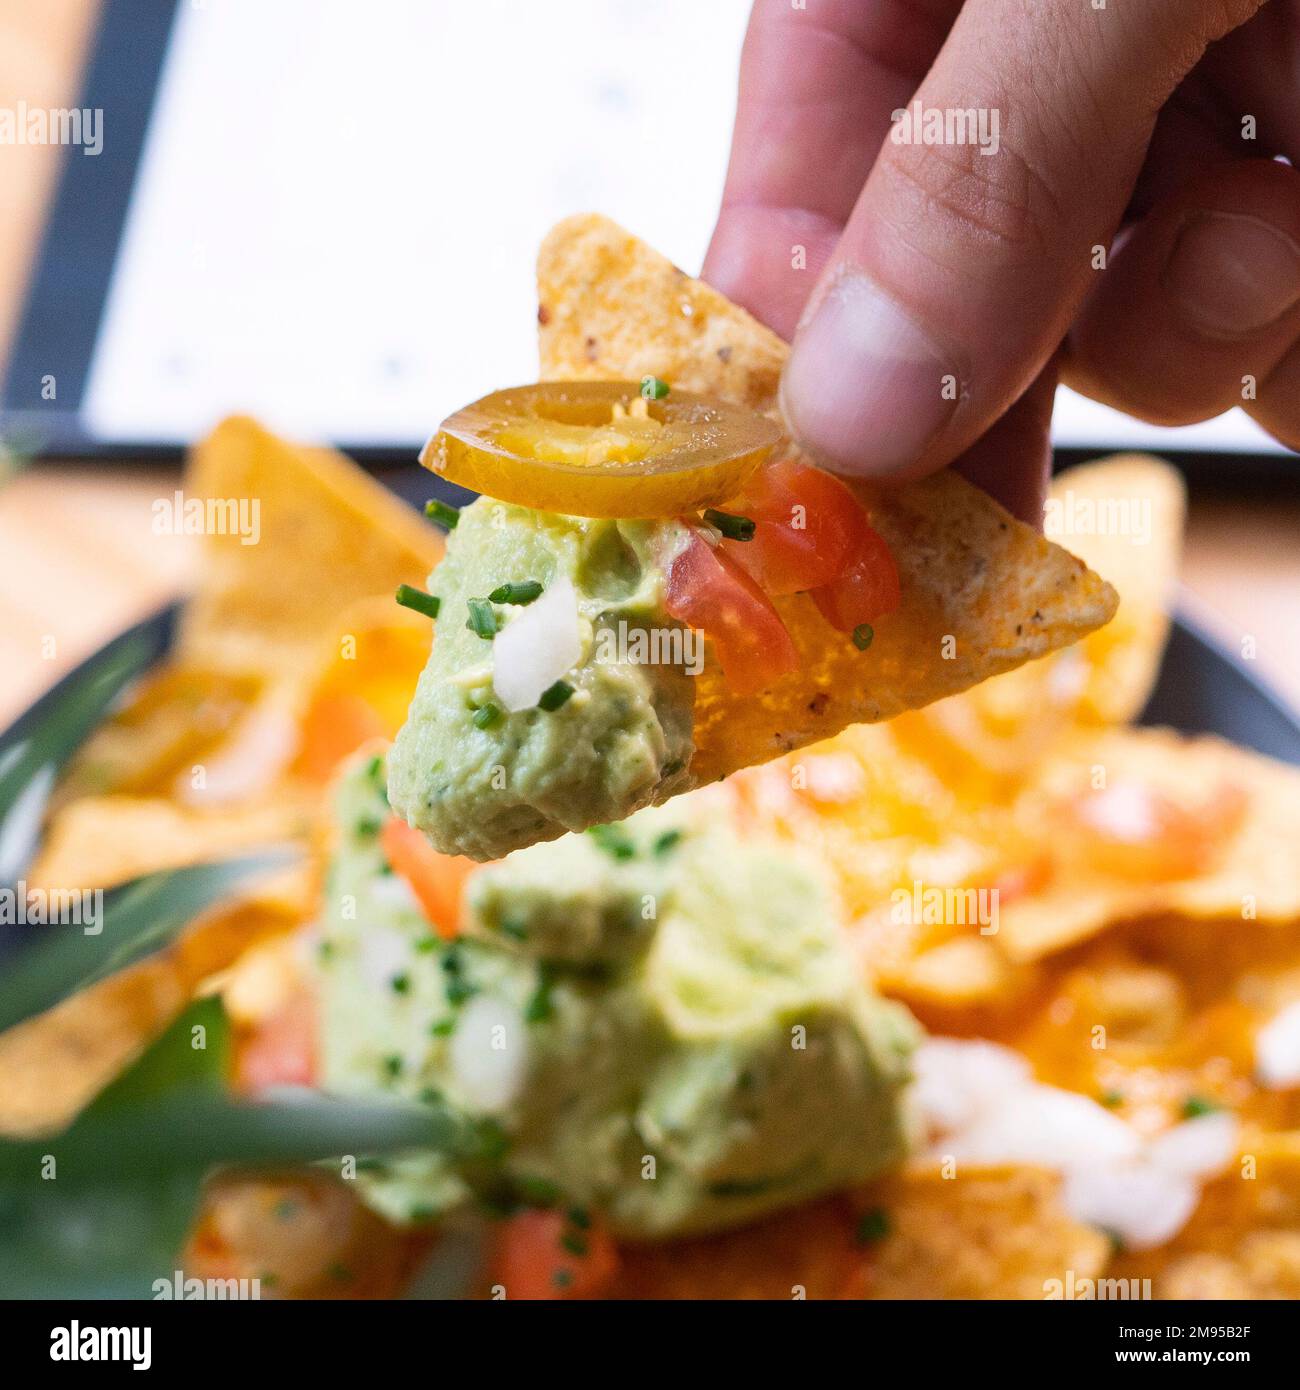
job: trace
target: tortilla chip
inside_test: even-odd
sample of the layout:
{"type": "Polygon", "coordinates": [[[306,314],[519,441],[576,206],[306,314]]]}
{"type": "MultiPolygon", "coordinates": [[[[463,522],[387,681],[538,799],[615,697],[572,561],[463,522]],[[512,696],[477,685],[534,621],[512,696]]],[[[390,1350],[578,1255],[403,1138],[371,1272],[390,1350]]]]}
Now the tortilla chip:
{"type": "Polygon", "coordinates": [[[1074,709],[1081,722],[1098,725],[1127,723],[1140,714],[1154,686],[1168,637],[1173,591],[1181,560],[1186,508],[1186,487],[1178,471],[1162,460],[1142,455],[1119,455],[1064,470],[1052,482],[1045,533],[1069,548],[1113,585],[1121,599],[1114,619],[1106,628],[1084,638],[1076,649],[1086,671],[1074,709]]]}
{"type": "Polygon", "coordinates": [[[1112,1273],[1122,1277],[1152,1280],[1152,1296],[1162,1299],[1300,1299],[1300,1132],[1247,1135],[1242,1160],[1206,1186],[1197,1210],[1182,1231],[1171,1242],[1155,1250],[1119,1256],[1112,1273]]]}
{"type": "Polygon", "coordinates": [[[1121,598],[1114,619],[1073,646],[988,681],[898,721],[895,732],[916,751],[943,765],[952,785],[970,801],[1005,800],[1055,747],[1077,730],[1127,722],[1140,713],[1156,680],[1169,629],[1168,604],[1180,560],[1186,492],[1179,473],[1157,459],[1127,454],[1067,469],[1054,480],[1048,505],[1047,534],[1065,538],[1084,561],[1114,584],[1121,598]]]}
{"type": "Polygon", "coordinates": [[[1033,960],[1083,940],[1117,922],[1168,913],[1194,918],[1228,918],[1277,924],[1300,918],[1300,862],[1295,851],[1295,815],[1300,803],[1300,770],[1210,736],[1189,738],[1167,729],[1114,730],[1076,741],[1049,763],[1016,812],[1023,823],[1062,825],[1061,833],[1044,839],[1044,848],[1057,862],[1044,887],[1001,905],[998,944],[1014,961],[1033,960]],[[1240,799],[1240,810],[1219,842],[1208,849],[1201,873],[1170,879],[1120,877],[1087,860],[1059,814],[1072,796],[1085,793],[1095,768],[1104,769],[1109,783],[1130,782],[1153,789],[1175,805],[1195,807],[1240,799]]]}
{"type": "MultiPolygon", "coordinates": [[[[188,811],[165,799],[121,796],[87,797],[66,805],[54,815],[37,859],[27,876],[28,886],[66,889],[108,888],[142,875],[284,842],[313,843],[322,808],[309,797],[289,793],[257,806],[209,812],[188,811]]],[[[319,866],[308,861],[263,880],[249,894],[249,901],[290,912],[302,912],[314,899],[319,866]]]]}
{"type": "Polygon", "coordinates": [[[915,1166],[873,1188],[864,1204],[884,1211],[889,1233],[873,1248],[866,1296],[875,1299],[1043,1299],[1061,1294],[1053,1286],[1097,1277],[1105,1270],[1111,1243],[1104,1234],[1071,1220],[1059,1203],[1059,1177],[1041,1170],[1015,1167],[965,1168],[945,1179],[936,1168],[915,1166]]]}
{"type": "Polygon", "coordinates": [[[31,1135],[60,1130],[170,1024],[191,999],[200,983],[238,958],[244,950],[265,937],[290,930],[301,918],[269,906],[244,903],[207,913],[171,947],[89,987],[0,1035],[0,1073],[6,1080],[0,1091],[0,1134],[31,1135]]]}
{"type": "MultiPolygon", "coordinates": [[[[871,648],[863,653],[826,623],[806,594],[775,601],[800,653],[801,667],[756,698],[738,700],[728,691],[710,647],[696,690],[692,779],[698,785],[831,735],[850,724],[880,721],[945,697],[1079,639],[1110,620],[1117,602],[1113,589],[1079,561],[1009,516],[992,499],[950,471],[887,492],[852,482],[899,565],[903,598],[899,611],[879,620],[871,648]]],[[[543,379],[637,378],[651,373],[687,390],[714,394],[775,415],[778,382],[788,349],[777,336],[708,286],[685,275],[659,254],[602,216],[568,218],[548,234],[539,257],[541,367],[543,379]]]]}
{"type": "Polygon", "coordinates": [[[620,1270],[612,1298],[665,1300],[838,1299],[850,1290],[855,1272],[863,1265],[865,1252],[854,1240],[855,1217],[847,1199],[835,1197],[791,1209],[749,1224],[740,1229],[704,1237],[624,1247],[620,1250],[620,1270]]]}
{"type": "Polygon", "coordinates": [[[296,673],[336,624],[340,611],[359,598],[393,590],[402,581],[422,586],[443,551],[439,534],[393,494],[336,451],[287,443],[244,416],[224,420],[193,453],[183,489],[188,499],[246,500],[258,506],[259,539],[246,546],[238,534],[207,534],[204,571],[196,594],[187,606],[179,639],[179,658],[227,670],[296,673]]]}

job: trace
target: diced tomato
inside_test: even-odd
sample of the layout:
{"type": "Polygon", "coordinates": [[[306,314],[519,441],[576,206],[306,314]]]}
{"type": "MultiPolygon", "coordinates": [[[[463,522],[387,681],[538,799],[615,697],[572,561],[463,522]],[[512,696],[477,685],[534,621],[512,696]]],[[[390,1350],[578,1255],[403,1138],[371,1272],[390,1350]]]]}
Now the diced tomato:
{"type": "Polygon", "coordinates": [[[294,995],[281,1009],[264,1020],[238,1051],[235,1072],[236,1087],[243,1092],[255,1094],[274,1086],[312,1086],[316,1075],[317,1025],[315,1001],[305,989],[294,995]]]}
{"type": "Polygon", "coordinates": [[[775,678],[797,668],[800,661],[793,640],[768,597],[722,548],[711,546],[695,532],[671,564],[668,577],[667,612],[677,620],[704,631],[713,644],[727,682],[737,695],[752,694],[770,685],[775,678]]]}
{"type": "Polygon", "coordinates": [[[619,1256],[611,1236],[598,1222],[584,1218],[580,1225],[568,1214],[558,1210],[530,1209],[516,1214],[503,1224],[497,1246],[493,1281],[504,1289],[506,1299],[541,1300],[596,1298],[606,1291],[619,1271],[619,1256]]]}
{"type": "Polygon", "coordinates": [[[821,469],[790,459],[783,459],[759,471],[741,494],[722,509],[754,520],[755,532],[751,541],[722,540],[722,547],[770,596],[780,596],[815,589],[845,573],[853,562],[858,534],[868,523],[863,507],[843,483],[821,469]]]}
{"type": "Polygon", "coordinates": [[[846,571],[828,584],[812,591],[812,597],[826,621],[839,631],[851,631],[863,624],[869,624],[898,608],[901,596],[898,571],[886,541],[866,522],[856,537],[853,557],[846,571]]]}
{"type": "Polygon", "coordinates": [[[386,822],[381,833],[382,849],[392,869],[409,884],[430,923],[441,938],[450,941],[458,937],[461,900],[466,879],[479,865],[470,858],[440,854],[426,841],[423,835],[395,815],[386,822]]]}
{"type": "Polygon", "coordinates": [[[389,733],[382,718],[365,699],[353,692],[321,691],[312,699],[303,722],[296,770],[311,781],[324,782],[329,779],[340,761],[372,738],[386,737],[389,733]]]}

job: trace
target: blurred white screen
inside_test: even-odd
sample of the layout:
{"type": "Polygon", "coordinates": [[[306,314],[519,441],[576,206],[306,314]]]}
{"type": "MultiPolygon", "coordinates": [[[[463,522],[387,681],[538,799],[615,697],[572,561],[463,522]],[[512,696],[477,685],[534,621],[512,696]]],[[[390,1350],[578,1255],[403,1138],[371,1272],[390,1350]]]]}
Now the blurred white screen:
{"type": "MultiPolygon", "coordinates": [[[[82,422],[94,437],[111,442],[188,442],[229,411],[249,412],[296,437],[403,446],[418,444],[445,414],[490,389],[536,378],[534,257],[549,225],[573,211],[599,210],[630,227],[687,269],[698,269],[717,212],[732,121],[737,63],[750,0],[249,0],[191,0],[179,15],[92,364],[82,422]]],[[[1065,393],[1058,408],[1057,442],[1100,447],[1262,448],[1265,437],[1239,412],[1184,432],[1147,428],[1065,393]]]]}

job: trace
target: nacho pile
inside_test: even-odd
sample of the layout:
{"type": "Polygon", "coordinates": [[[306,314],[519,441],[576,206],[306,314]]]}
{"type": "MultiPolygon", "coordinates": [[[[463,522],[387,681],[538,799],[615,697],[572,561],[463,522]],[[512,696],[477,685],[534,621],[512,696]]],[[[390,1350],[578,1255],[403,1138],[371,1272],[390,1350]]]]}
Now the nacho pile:
{"type": "MultiPolygon", "coordinates": [[[[808,604],[782,599],[817,694],[790,680],[761,700],[738,705],[709,666],[696,693],[698,778],[716,815],[790,841],[821,858],[837,887],[855,965],[880,991],[910,1007],[966,1086],[933,1101],[915,1158],[887,1179],[710,1237],[626,1245],[608,1267],[599,1296],[622,1298],[817,1298],[1300,1297],[1300,772],[1217,739],[1133,726],[1159,669],[1181,541],[1183,496],[1177,474],[1156,460],[1126,456],[1060,474],[1041,540],[955,476],[864,498],[898,558],[909,597],[865,653],[834,644],[808,604]],[[1072,1163],[1092,1143],[1120,1145],[1114,1172],[1188,1199],[1157,1241],[1123,1240],[1102,1211],[1114,1191],[1083,1191],[1072,1163]],[[1193,1154],[1175,1174],[1152,1156],[1171,1133],[1193,1154]],[[1027,1127],[1002,1102],[1013,1093],[1046,1118],[1027,1127]],[[959,1117],[960,1100],[984,1086],[987,1111],[959,1117]]],[[[325,792],[340,761],[366,742],[393,738],[429,649],[429,623],[391,603],[397,583],[421,584],[442,550],[438,535],[335,453],[297,448],[236,419],[201,446],[185,489],[197,496],[261,499],[260,543],[217,535],[173,659],[92,737],[60,786],[32,883],[101,888],[141,873],[289,838],[306,847],[304,866],[209,914],[179,943],[0,1038],[6,1086],[0,1129],[38,1134],[75,1112],[200,990],[221,989],[237,1031],[239,1086],[257,1092],[311,1027],[305,983],[329,828],[325,792]]],[[[774,335],[604,219],[581,217],[556,228],[540,259],[543,377],[658,377],[770,412],[786,348],[774,335]]],[[[444,1253],[467,1274],[460,1287],[491,1297],[475,1229],[399,1230],[365,1210],[347,1184],[302,1173],[224,1178],[213,1186],[183,1262],[189,1273],[279,1275],[268,1296],[392,1296],[444,1253]]],[[[1121,1200],[1115,1220],[1137,1222],[1121,1200]]]]}

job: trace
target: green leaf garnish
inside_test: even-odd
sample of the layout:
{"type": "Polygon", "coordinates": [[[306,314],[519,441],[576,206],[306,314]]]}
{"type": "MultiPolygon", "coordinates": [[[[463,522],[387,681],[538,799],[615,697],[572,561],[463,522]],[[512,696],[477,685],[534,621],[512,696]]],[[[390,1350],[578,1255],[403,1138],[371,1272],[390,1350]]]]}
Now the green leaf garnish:
{"type": "Polygon", "coordinates": [[[874,630],[870,624],[861,624],[853,629],[852,640],[856,648],[864,651],[870,647],[874,638],[874,630]]]}
{"type": "Polygon", "coordinates": [[[667,397],[670,393],[670,387],[668,383],[653,375],[646,375],[641,379],[640,388],[641,395],[646,399],[661,400],[667,397]]]}
{"type": "Polygon", "coordinates": [[[171,942],[195,916],[245,883],[292,862],[291,851],[274,851],[166,870],[134,880],[105,894],[98,933],[87,934],[85,926],[57,925],[40,928],[42,939],[7,962],[0,984],[0,1032],[43,1011],[72,994],[171,942]]]}
{"type": "Polygon", "coordinates": [[[149,667],[157,657],[157,647],[143,631],[132,631],[114,641],[79,671],[75,680],[39,702],[29,716],[18,722],[0,747],[0,883],[12,883],[21,877],[35,850],[45,803],[57,773],[100,722],[120,693],[149,667]]]}

